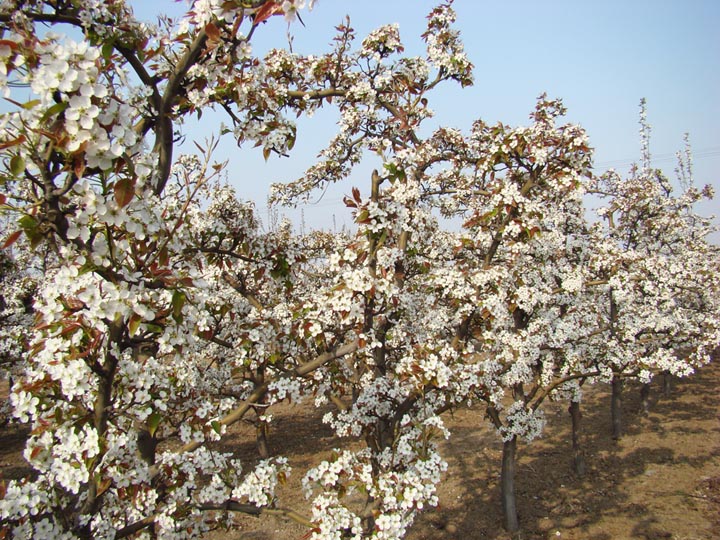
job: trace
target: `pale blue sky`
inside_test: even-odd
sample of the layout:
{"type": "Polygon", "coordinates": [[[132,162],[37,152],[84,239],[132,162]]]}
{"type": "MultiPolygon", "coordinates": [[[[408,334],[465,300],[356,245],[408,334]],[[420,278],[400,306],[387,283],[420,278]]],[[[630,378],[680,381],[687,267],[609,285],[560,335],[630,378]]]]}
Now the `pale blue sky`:
{"type": "MultiPolygon", "coordinates": [[[[603,1],[515,0],[502,2],[456,0],[454,4],[467,53],[475,66],[475,85],[469,89],[450,84],[431,96],[430,105],[436,112],[437,123],[466,129],[475,118],[514,124],[525,123],[538,95],[544,92],[563,99],[569,111],[568,119],[586,127],[595,150],[595,166],[600,170],[611,166],[622,170],[639,157],[638,106],[641,97],[647,98],[649,121],[653,128],[651,148],[656,164],[674,177],[675,152],[683,148],[683,134],[688,131],[695,155],[695,184],[712,183],[720,193],[720,4],[717,0],[607,0],[603,1]]],[[[422,55],[425,51],[419,37],[425,26],[425,16],[437,2],[426,0],[318,0],[314,11],[301,13],[306,26],[295,23],[290,29],[296,53],[320,53],[327,50],[336,26],[348,13],[359,39],[381,24],[398,22],[408,55],[422,55]]],[[[266,164],[258,151],[236,151],[229,137],[219,148],[223,158],[230,158],[230,177],[241,195],[256,201],[262,209],[271,182],[296,178],[333,134],[334,113],[323,113],[299,124],[298,144],[289,159],[272,158],[266,164]]],[[[333,214],[338,225],[351,221],[340,199],[350,186],[330,190],[319,203],[304,210],[307,226],[331,226],[333,214]]],[[[259,53],[269,47],[286,45],[287,24],[276,16],[257,30],[252,46],[259,53]]],[[[137,16],[151,20],[157,12],[179,13],[185,4],[168,1],[134,2],[137,16]]],[[[198,138],[218,127],[215,119],[207,117],[192,133],[198,138]]],[[[364,188],[367,184],[367,168],[360,168],[348,184],[364,188]]],[[[720,202],[703,206],[704,213],[718,213],[720,202]]],[[[299,220],[299,212],[290,215],[299,220]]]]}

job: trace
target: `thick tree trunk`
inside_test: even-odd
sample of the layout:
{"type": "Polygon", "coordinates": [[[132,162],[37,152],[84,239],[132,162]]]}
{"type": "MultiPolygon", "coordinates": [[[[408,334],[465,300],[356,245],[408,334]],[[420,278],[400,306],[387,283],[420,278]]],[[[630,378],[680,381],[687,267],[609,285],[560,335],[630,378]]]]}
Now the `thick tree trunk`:
{"type": "Polygon", "coordinates": [[[622,435],[622,398],[623,380],[616,376],[615,376],[612,381],[611,411],[612,427],[612,433],[613,439],[618,440],[622,435]]]}
{"type": "Polygon", "coordinates": [[[517,436],[503,443],[501,479],[502,501],[504,517],[504,527],[508,532],[513,533],[519,531],[519,523],[517,511],[515,488],[515,469],[516,459],[517,436]]]}
{"type": "Polygon", "coordinates": [[[581,422],[582,416],[580,408],[580,403],[575,401],[571,401],[569,408],[572,424],[572,438],[573,460],[573,465],[575,473],[579,476],[584,476],[586,467],[583,451],[580,444],[581,422]]]}
{"type": "Polygon", "coordinates": [[[648,415],[650,406],[650,383],[646,383],[641,386],[640,395],[640,401],[641,399],[640,408],[640,413],[644,415],[648,415]]]}

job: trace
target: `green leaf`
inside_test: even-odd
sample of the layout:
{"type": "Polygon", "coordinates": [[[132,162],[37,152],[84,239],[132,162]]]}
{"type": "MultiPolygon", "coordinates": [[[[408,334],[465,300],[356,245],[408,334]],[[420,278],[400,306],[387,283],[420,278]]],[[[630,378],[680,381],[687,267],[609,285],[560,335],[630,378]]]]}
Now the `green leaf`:
{"type": "Polygon", "coordinates": [[[39,229],[39,222],[32,216],[28,215],[24,215],[17,221],[25,233],[30,243],[31,248],[35,248],[42,240],[43,236],[39,229]]]}
{"type": "Polygon", "coordinates": [[[175,290],[173,293],[172,300],[173,318],[178,324],[182,324],[183,318],[182,309],[185,303],[187,298],[185,293],[179,290],[175,290]]]}
{"type": "Polygon", "coordinates": [[[42,123],[46,121],[50,118],[65,111],[70,104],[67,102],[61,102],[55,104],[46,110],[41,119],[42,123]]]}
{"type": "Polygon", "coordinates": [[[33,108],[37,105],[41,103],[41,101],[37,99],[33,100],[31,100],[21,105],[23,109],[29,110],[33,108]]]}
{"type": "Polygon", "coordinates": [[[384,162],[383,167],[388,171],[389,175],[394,176],[397,174],[397,166],[393,163],[385,163],[384,162]]]}
{"type": "Polygon", "coordinates": [[[20,155],[16,155],[11,158],[10,163],[10,170],[13,176],[17,177],[21,175],[25,170],[25,161],[20,155]]]}
{"type": "Polygon", "coordinates": [[[103,45],[101,50],[103,58],[107,61],[111,58],[114,48],[114,44],[112,41],[108,41],[103,44],[103,45]]]}
{"type": "Polygon", "coordinates": [[[148,418],[147,425],[150,436],[153,437],[162,419],[161,415],[157,412],[153,412],[148,418]]]}
{"type": "Polygon", "coordinates": [[[406,175],[404,170],[399,168],[393,163],[386,163],[382,166],[387,170],[390,181],[393,182],[398,179],[402,180],[406,180],[406,175]]]}
{"type": "Polygon", "coordinates": [[[25,214],[18,221],[19,225],[25,230],[37,228],[38,224],[37,220],[33,216],[25,214]]]}
{"type": "Polygon", "coordinates": [[[383,246],[386,241],[388,237],[388,230],[384,228],[378,240],[375,249],[376,254],[378,250],[383,246]]]}
{"type": "Polygon", "coordinates": [[[222,433],[222,424],[218,421],[212,421],[211,424],[212,427],[215,432],[219,435],[222,433]]]}
{"type": "Polygon", "coordinates": [[[281,254],[279,254],[276,259],[273,267],[271,271],[271,277],[276,278],[287,277],[290,272],[290,266],[286,258],[281,254]]]}

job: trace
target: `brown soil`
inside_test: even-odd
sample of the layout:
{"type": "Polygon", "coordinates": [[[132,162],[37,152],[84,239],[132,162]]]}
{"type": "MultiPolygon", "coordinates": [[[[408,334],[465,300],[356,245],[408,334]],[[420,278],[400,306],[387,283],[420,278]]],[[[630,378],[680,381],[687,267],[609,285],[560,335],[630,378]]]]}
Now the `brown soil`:
{"type": "MultiPolygon", "coordinates": [[[[603,385],[586,390],[583,412],[584,446],[588,470],[581,479],[572,470],[569,415],[565,404],[551,404],[546,408],[548,424],[543,438],[519,447],[517,482],[518,505],[522,529],[516,539],[602,540],[631,539],[720,540],[720,362],[716,361],[688,379],[674,382],[671,395],[664,397],[659,380],[653,383],[649,415],[640,414],[640,387],[627,384],[623,400],[624,436],[617,442],[610,437],[609,388],[603,385]]],[[[479,410],[461,410],[445,420],[454,435],[444,444],[443,453],[451,466],[440,488],[440,507],[421,515],[406,538],[413,540],[457,539],[511,539],[502,528],[499,479],[501,443],[479,410]]],[[[269,437],[271,453],[287,456],[295,472],[280,493],[281,504],[303,511],[308,507],[298,489],[302,471],[328,457],[333,448],[343,446],[319,420],[320,412],[297,406],[280,406],[274,413],[276,422],[269,437]]],[[[238,517],[244,532],[230,534],[219,531],[209,534],[209,539],[300,540],[308,531],[301,526],[275,516],[249,517],[238,517]]],[[[24,432],[8,425],[0,429],[0,469],[3,478],[17,478],[27,471],[21,456],[24,432]]],[[[252,426],[243,424],[222,443],[222,450],[233,451],[250,463],[257,459],[252,426]]]]}

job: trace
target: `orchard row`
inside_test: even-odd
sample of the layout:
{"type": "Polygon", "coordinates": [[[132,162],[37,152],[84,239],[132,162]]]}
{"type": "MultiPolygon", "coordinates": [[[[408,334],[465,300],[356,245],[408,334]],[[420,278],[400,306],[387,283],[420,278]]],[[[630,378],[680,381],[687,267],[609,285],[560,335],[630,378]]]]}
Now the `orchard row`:
{"type": "Polygon", "coordinates": [[[138,21],[122,0],[0,2],[0,89],[11,105],[0,117],[0,205],[3,231],[0,356],[11,381],[11,420],[31,424],[25,455],[34,473],[0,488],[1,538],[191,538],[217,527],[235,527],[234,512],[280,514],[307,525],[310,539],[401,538],[419,513],[437,505],[437,487],[447,467],[436,442],[450,436],[442,415],[460,406],[480,407],[504,442],[502,491],[507,529],[517,530],[513,475],[516,443],[542,434],[546,401],[567,400],[578,416],[584,386],[611,381],[618,397],[623,379],[649,381],[658,374],[689,375],[705,363],[720,340],[720,258],[706,239],[712,225],[693,211],[694,204],[712,192],[693,187],[689,159],[681,159],[679,191],[649,163],[647,122],[641,118],[644,155],[628,177],[594,173],[587,134],[578,126],[562,123],[563,103],[541,96],[527,126],[490,125],[478,119],[467,133],[448,127],[426,130],[433,88],[446,83],[473,84],[472,65],[463,49],[449,2],[428,14],[424,56],[406,57],[396,24],[383,26],[359,41],[349,23],[340,26],[327,54],[309,57],[278,48],[260,59],[251,52],[253,34],[280,28],[280,16],[293,20],[305,1],[196,0],[183,20],[150,25],[138,21]],[[356,225],[352,232],[296,234],[287,222],[267,231],[230,183],[243,176],[242,163],[230,170],[213,159],[216,139],[188,154],[177,153],[185,120],[209,108],[224,111],[237,145],[254,145],[266,156],[291,154],[298,133],[293,118],[327,107],[339,111],[338,131],[303,178],[274,188],[275,201],[296,205],[330,184],[351,176],[364,155],[377,154],[383,165],[344,199],[356,225]],[[308,507],[288,510],[275,492],[291,471],[285,458],[268,455],[264,436],[272,421],[272,405],[288,399],[312,407],[334,405],[323,419],[348,445],[300,474],[308,507]],[[245,417],[256,421],[261,461],[251,469],[214,447],[231,425],[245,417]],[[583,202],[589,193],[602,198],[601,220],[589,220],[583,202]]]}

